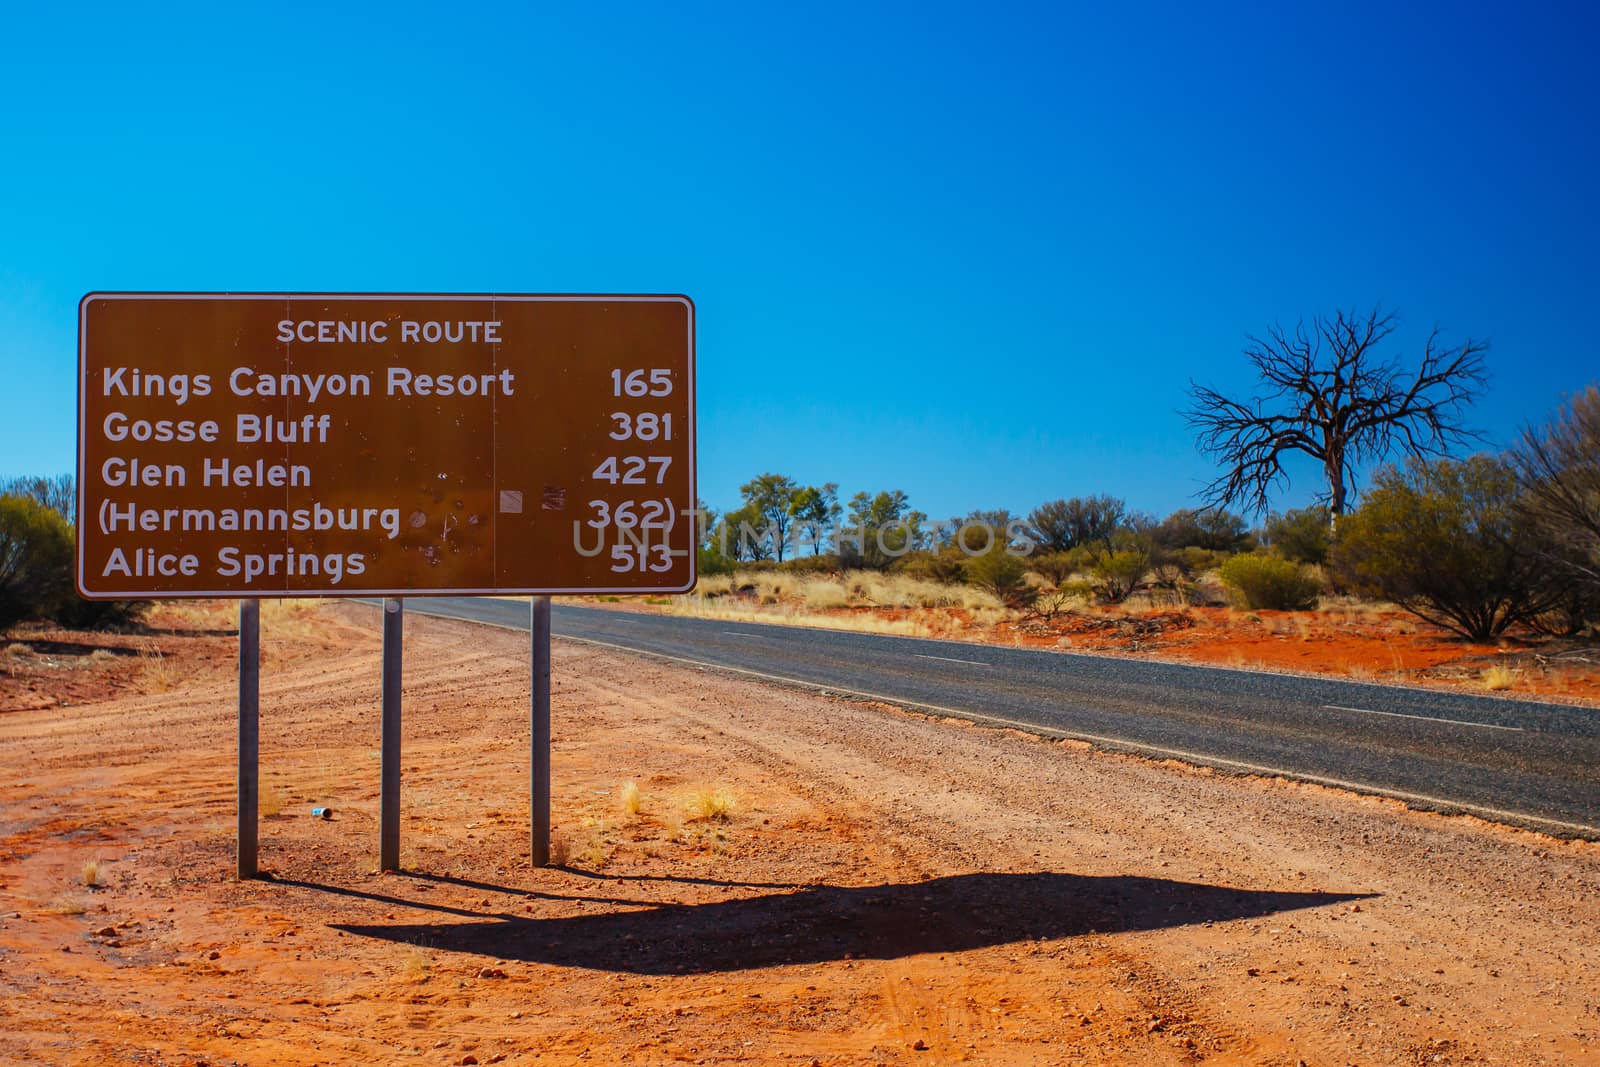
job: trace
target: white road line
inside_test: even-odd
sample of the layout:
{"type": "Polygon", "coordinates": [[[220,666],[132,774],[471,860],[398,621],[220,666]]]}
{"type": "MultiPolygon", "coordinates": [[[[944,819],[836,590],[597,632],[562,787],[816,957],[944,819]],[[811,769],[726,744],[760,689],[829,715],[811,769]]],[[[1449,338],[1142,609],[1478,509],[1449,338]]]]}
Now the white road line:
{"type": "Polygon", "coordinates": [[[722,630],[721,633],[729,635],[751,638],[757,638],[764,637],[765,635],[747,632],[722,630]]]}
{"type": "MultiPolygon", "coordinates": [[[[1041,735],[1085,741],[1164,758],[1173,758],[1195,764],[1224,767],[1247,773],[1304,781],[1359,793],[1442,807],[1503,822],[1507,820],[1600,836],[1600,826],[1560,820],[1348,780],[1151,745],[1075,731],[1067,731],[1018,720],[849,689],[630,647],[615,643],[568,635],[552,634],[557,639],[727,673],[748,676],[836,696],[853,696],[910,708],[918,708],[972,721],[991,723],[1041,735]]],[[[527,624],[518,626],[417,609],[416,613],[528,634],[527,624]]]]}
{"type": "Polygon", "coordinates": [[[1321,706],[1326,709],[1417,720],[1513,732],[1524,732],[1523,728],[1462,720],[1393,712],[1336,705],[1326,704],[1321,706]]]}
{"type": "Polygon", "coordinates": [[[983,666],[990,666],[990,664],[982,662],[956,658],[915,653],[911,654],[916,658],[920,658],[960,664],[983,666]]]}

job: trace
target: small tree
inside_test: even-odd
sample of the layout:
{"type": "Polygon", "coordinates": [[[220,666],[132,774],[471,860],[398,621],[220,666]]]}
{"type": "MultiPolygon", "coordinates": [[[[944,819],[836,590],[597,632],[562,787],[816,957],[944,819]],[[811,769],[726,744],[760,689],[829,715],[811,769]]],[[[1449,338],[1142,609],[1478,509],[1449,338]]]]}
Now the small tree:
{"type": "Polygon", "coordinates": [[[838,483],[831,482],[819,487],[804,487],[795,493],[790,505],[790,510],[799,528],[802,539],[811,543],[813,556],[821,555],[827,542],[830,528],[836,524],[843,510],[837,499],[838,483]]]}
{"type": "Polygon", "coordinates": [[[761,475],[741,487],[745,508],[754,514],[756,521],[764,525],[772,551],[777,561],[782,562],[792,542],[796,499],[802,488],[790,477],[768,472],[761,475]]]}
{"type": "Polygon", "coordinates": [[[1415,459],[1443,454],[1451,446],[1473,439],[1460,420],[1460,410],[1481,392],[1487,376],[1482,356],[1488,345],[1469,339],[1456,347],[1442,344],[1438,328],[1429,336],[1414,372],[1405,373],[1397,363],[1383,361],[1376,350],[1393,331],[1396,317],[1378,306],[1365,316],[1339,311],[1331,318],[1315,317],[1308,331],[1302,322],[1291,335],[1276,325],[1264,338],[1251,336],[1244,353],[1256,371],[1260,387],[1255,395],[1242,401],[1191,382],[1192,407],[1184,413],[1197,432],[1200,450],[1223,464],[1224,473],[1205,488],[1205,499],[1217,507],[1238,506],[1256,514],[1267,510],[1270,490],[1287,476],[1282,461],[1294,452],[1321,463],[1326,491],[1323,498],[1334,521],[1346,512],[1360,466],[1385,460],[1395,449],[1415,459]]]}
{"type": "Polygon", "coordinates": [[[910,508],[907,496],[901,489],[873,494],[861,491],[851,498],[845,527],[837,536],[839,554],[842,565],[883,569],[918,546],[928,516],[910,508]]]}
{"type": "Polygon", "coordinates": [[[1105,495],[1054,500],[1040,505],[1028,515],[1028,533],[1044,552],[1065,552],[1082,545],[1099,544],[1109,548],[1112,535],[1123,525],[1127,512],[1125,503],[1118,498],[1105,495]]]}
{"type": "Polygon", "coordinates": [[[12,495],[28,497],[64,516],[69,525],[76,526],[76,505],[75,476],[69,472],[51,477],[39,476],[21,476],[0,480],[0,495],[12,495]]]}
{"type": "Polygon", "coordinates": [[[0,496],[0,631],[24,619],[51,617],[58,613],[72,593],[73,540],[71,527],[60,513],[30,497],[15,495],[0,496]]]}
{"type": "Polygon", "coordinates": [[[1549,581],[1540,532],[1520,505],[1517,475],[1505,461],[1484,454],[1463,460],[1411,460],[1405,467],[1380,470],[1361,508],[1342,522],[1332,556],[1334,567],[1353,588],[1390,600],[1417,616],[1476,641],[1491,640],[1513,623],[1530,621],[1559,602],[1560,588],[1549,581]]]}
{"type": "Polygon", "coordinates": [[[747,504],[740,508],[724,512],[711,536],[711,551],[734,562],[763,561],[772,558],[770,527],[765,526],[761,514],[751,505],[747,504]]]}
{"type": "Polygon", "coordinates": [[[1205,509],[1179,509],[1168,516],[1150,533],[1154,543],[1163,549],[1178,549],[1192,547],[1221,552],[1236,552],[1252,546],[1253,540],[1248,533],[1246,521],[1242,517],[1220,509],[1209,508],[1205,509]]]}

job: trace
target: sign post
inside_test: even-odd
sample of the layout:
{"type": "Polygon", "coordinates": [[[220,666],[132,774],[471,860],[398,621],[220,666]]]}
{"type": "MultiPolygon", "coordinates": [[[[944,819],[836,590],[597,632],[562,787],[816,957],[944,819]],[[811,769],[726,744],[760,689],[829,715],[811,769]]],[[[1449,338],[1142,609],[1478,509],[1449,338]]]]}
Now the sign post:
{"type": "Polygon", "coordinates": [[[239,602],[238,762],[237,801],[237,876],[241,879],[254,879],[258,872],[259,736],[259,599],[247,598],[239,602]]]}
{"type": "Polygon", "coordinates": [[[534,596],[530,608],[531,665],[530,732],[530,831],[532,864],[536,867],[548,866],[550,860],[551,726],[550,692],[551,666],[550,621],[552,604],[548,596],[534,596]]]}
{"type": "Polygon", "coordinates": [[[385,598],[383,607],[381,693],[380,846],[380,871],[399,871],[401,757],[402,743],[403,598],[385,598]]]}
{"type": "Polygon", "coordinates": [[[383,869],[398,868],[402,596],[512,594],[534,596],[532,812],[534,860],[548,862],[549,595],[568,593],[675,593],[694,587],[696,563],[694,306],[685,296],[647,295],[89,293],[80,303],[77,589],[88,599],[219,597],[240,599],[239,870],[244,878],[256,872],[258,598],[385,596],[380,847],[383,869]]]}

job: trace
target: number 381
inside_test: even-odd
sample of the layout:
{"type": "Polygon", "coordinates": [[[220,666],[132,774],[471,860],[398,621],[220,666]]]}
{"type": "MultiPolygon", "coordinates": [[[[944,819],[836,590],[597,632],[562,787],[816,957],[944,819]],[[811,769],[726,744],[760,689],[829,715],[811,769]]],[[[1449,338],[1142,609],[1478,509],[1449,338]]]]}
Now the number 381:
{"type": "Polygon", "coordinates": [[[614,412],[610,416],[614,423],[614,427],[609,435],[612,439],[620,441],[634,439],[645,441],[663,440],[668,442],[673,438],[672,415],[647,412],[632,414],[625,412],[614,412]]]}

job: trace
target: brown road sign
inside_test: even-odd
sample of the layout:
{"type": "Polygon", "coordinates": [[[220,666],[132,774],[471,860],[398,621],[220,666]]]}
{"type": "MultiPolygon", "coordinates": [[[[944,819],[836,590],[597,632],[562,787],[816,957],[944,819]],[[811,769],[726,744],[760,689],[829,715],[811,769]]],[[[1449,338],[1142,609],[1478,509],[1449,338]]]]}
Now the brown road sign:
{"type": "Polygon", "coordinates": [[[78,587],[85,597],[309,596],[684,591],[695,582],[694,307],[683,296],[90,293],[80,304],[78,587]]]}

